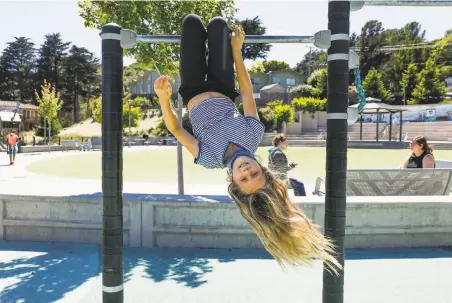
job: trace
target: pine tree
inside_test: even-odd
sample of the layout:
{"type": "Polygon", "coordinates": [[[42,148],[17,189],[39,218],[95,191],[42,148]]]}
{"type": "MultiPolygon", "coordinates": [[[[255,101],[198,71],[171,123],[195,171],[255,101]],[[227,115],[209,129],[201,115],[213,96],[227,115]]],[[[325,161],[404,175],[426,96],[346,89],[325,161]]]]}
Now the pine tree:
{"type": "Polygon", "coordinates": [[[416,87],[417,83],[417,67],[416,65],[412,63],[412,64],[408,65],[407,69],[403,72],[402,79],[400,83],[400,87],[402,87],[402,90],[404,94],[404,102],[407,103],[407,102],[411,104],[411,100],[413,96],[413,92],[416,87]]]}
{"type": "Polygon", "coordinates": [[[13,100],[18,100],[22,101],[31,99],[33,95],[33,72],[35,64],[35,56],[34,43],[28,40],[31,39],[24,37],[14,37],[15,40],[7,43],[7,47],[3,50],[0,62],[0,77],[2,81],[1,90],[6,89],[2,93],[2,98],[13,100]]]}
{"type": "Polygon", "coordinates": [[[38,81],[41,85],[45,80],[55,86],[56,90],[60,91],[62,87],[61,79],[63,59],[67,56],[67,49],[71,43],[62,41],[60,33],[53,33],[45,35],[45,40],[38,51],[37,67],[38,77],[38,81]]]}
{"type": "Polygon", "coordinates": [[[85,48],[73,45],[64,61],[64,76],[65,86],[63,98],[64,102],[64,108],[67,110],[72,110],[73,114],[73,122],[77,124],[80,120],[80,97],[85,98],[89,98],[96,97],[91,93],[94,91],[93,84],[97,78],[99,81],[98,69],[99,65],[98,60],[94,55],[85,48]]]}
{"type": "Polygon", "coordinates": [[[440,69],[436,63],[434,57],[427,60],[425,67],[419,74],[417,79],[418,83],[416,87],[413,92],[413,99],[412,104],[425,104],[436,103],[440,102],[443,98],[445,94],[445,84],[440,79],[440,69]]]}
{"type": "Polygon", "coordinates": [[[363,83],[363,87],[365,91],[366,96],[375,98],[380,99],[384,102],[388,102],[393,98],[393,94],[388,90],[384,87],[384,83],[383,83],[381,74],[375,69],[371,69],[367,75],[367,76],[363,83]]]}

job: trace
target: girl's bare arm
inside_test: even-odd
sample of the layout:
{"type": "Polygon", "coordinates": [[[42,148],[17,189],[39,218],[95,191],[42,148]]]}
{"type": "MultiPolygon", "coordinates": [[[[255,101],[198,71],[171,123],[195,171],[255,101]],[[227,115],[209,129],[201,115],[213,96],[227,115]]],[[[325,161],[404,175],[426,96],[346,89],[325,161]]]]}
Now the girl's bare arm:
{"type": "Polygon", "coordinates": [[[240,91],[241,96],[244,110],[244,115],[249,117],[253,117],[259,119],[253,92],[252,84],[248,73],[246,69],[242,55],[242,47],[245,36],[244,31],[237,26],[234,30],[234,34],[231,39],[233,57],[235,64],[240,91]]]}
{"type": "Polygon", "coordinates": [[[173,112],[171,108],[170,101],[164,101],[160,101],[164,120],[168,130],[172,133],[181,144],[192,154],[194,158],[198,158],[199,148],[199,141],[195,138],[181,126],[180,127],[179,121],[173,112]]]}

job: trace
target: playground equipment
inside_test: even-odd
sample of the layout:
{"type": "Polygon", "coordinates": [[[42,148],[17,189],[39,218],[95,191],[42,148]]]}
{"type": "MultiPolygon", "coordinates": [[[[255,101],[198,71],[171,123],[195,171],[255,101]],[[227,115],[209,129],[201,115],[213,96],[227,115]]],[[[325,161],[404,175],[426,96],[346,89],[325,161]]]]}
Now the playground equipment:
{"type": "MultiPolygon", "coordinates": [[[[350,10],[357,10],[366,5],[396,5],[451,6],[452,1],[339,1],[329,0],[328,9],[328,30],[318,32],[313,36],[247,36],[244,43],[312,43],[319,48],[328,49],[328,96],[326,149],[327,153],[325,211],[325,233],[337,246],[336,256],[340,264],[344,263],[344,247],[346,212],[347,129],[348,125],[357,121],[360,109],[348,109],[348,70],[357,68],[357,55],[349,52],[350,10]]],[[[123,209],[122,190],[123,182],[122,147],[122,131],[123,127],[122,114],[123,108],[122,103],[123,83],[122,79],[123,67],[123,49],[133,47],[138,43],[178,43],[181,36],[140,36],[115,24],[107,24],[102,29],[102,88],[103,92],[102,113],[102,186],[103,208],[103,252],[102,269],[103,303],[120,303],[124,302],[123,273],[123,209]]],[[[325,270],[323,281],[323,303],[342,303],[344,278],[343,272],[337,277],[325,270]]]]}

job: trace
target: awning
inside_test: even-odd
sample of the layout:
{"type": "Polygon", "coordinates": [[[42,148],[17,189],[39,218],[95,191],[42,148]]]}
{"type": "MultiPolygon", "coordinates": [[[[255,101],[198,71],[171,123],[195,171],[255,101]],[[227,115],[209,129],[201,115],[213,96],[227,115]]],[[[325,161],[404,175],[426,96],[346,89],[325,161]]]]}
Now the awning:
{"type": "Polygon", "coordinates": [[[5,122],[16,122],[20,123],[21,121],[21,119],[19,115],[14,112],[8,111],[0,111],[0,121],[5,122]]]}

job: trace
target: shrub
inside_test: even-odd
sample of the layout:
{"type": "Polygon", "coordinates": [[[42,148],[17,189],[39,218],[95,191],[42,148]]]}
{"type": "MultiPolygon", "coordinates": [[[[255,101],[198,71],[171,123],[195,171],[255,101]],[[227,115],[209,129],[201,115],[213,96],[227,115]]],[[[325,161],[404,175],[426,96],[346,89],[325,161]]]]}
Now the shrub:
{"type": "Polygon", "coordinates": [[[302,111],[310,113],[314,113],[318,111],[325,111],[326,109],[326,99],[320,99],[314,98],[310,97],[312,98],[296,98],[292,100],[292,107],[293,107],[295,111],[302,111]]]}
{"type": "Polygon", "coordinates": [[[169,132],[167,128],[163,119],[160,119],[160,120],[154,129],[153,128],[152,134],[155,136],[159,137],[168,136],[169,132]]]}
{"type": "Polygon", "coordinates": [[[323,73],[327,70],[325,69],[318,69],[314,71],[313,71],[310,76],[306,79],[306,82],[307,84],[313,86],[311,87],[316,87],[318,83],[321,79],[322,77],[322,73],[323,73]]]}
{"type": "Polygon", "coordinates": [[[259,118],[261,122],[265,125],[265,131],[270,132],[274,130],[275,122],[275,117],[274,113],[271,108],[267,107],[263,107],[265,108],[260,108],[258,111],[259,118]]]}
{"type": "Polygon", "coordinates": [[[275,108],[276,107],[282,105],[283,105],[283,101],[281,100],[273,100],[269,102],[268,101],[267,105],[270,109],[274,110],[275,108]]]}
{"type": "Polygon", "coordinates": [[[274,108],[274,113],[275,119],[279,128],[280,128],[283,122],[289,123],[294,121],[294,118],[295,112],[293,107],[289,105],[279,105],[274,108]]]}
{"type": "Polygon", "coordinates": [[[319,69],[314,71],[306,81],[308,85],[310,85],[314,88],[312,92],[312,96],[315,97],[322,99],[327,97],[327,69],[325,68],[323,69],[319,69]]]}
{"type": "Polygon", "coordinates": [[[295,96],[300,97],[312,97],[313,92],[314,88],[310,85],[305,84],[301,84],[292,88],[290,92],[295,96]]]}

